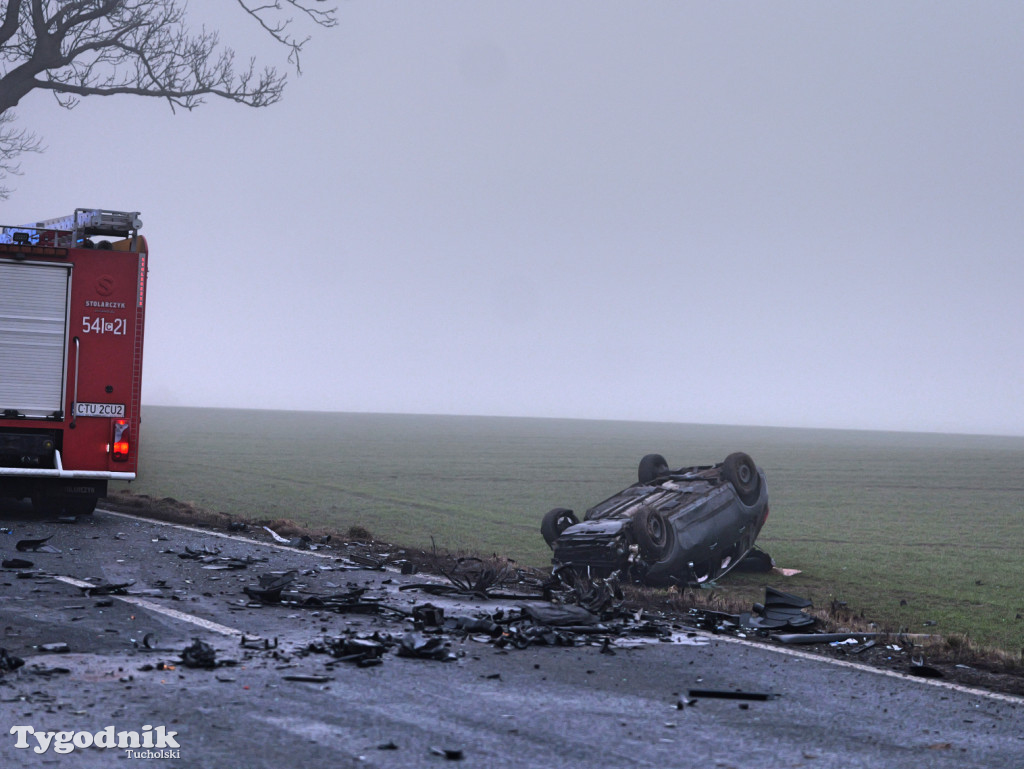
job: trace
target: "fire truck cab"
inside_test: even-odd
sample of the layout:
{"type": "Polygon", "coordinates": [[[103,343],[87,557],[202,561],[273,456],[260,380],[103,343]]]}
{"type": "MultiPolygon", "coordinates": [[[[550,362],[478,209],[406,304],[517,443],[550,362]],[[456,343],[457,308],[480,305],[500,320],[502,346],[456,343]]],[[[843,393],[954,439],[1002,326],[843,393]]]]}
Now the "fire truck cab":
{"type": "Polygon", "coordinates": [[[106,494],[108,480],[134,480],[137,470],[143,342],[148,249],[145,239],[137,234],[142,224],[138,213],[94,209],[77,209],[73,215],[26,225],[0,228],[0,497],[29,498],[38,511],[49,514],[89,514],[106,494]]]}

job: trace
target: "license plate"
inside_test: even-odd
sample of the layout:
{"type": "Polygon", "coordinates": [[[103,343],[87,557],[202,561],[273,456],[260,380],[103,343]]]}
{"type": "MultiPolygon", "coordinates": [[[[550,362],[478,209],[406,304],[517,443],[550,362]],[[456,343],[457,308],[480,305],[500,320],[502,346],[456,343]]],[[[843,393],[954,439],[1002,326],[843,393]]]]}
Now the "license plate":
{"type": "Polygon", "coordinates": [[[125,417],[125,404],[88,403],[77,403],[75,409],[75,417],[125,417]]]}

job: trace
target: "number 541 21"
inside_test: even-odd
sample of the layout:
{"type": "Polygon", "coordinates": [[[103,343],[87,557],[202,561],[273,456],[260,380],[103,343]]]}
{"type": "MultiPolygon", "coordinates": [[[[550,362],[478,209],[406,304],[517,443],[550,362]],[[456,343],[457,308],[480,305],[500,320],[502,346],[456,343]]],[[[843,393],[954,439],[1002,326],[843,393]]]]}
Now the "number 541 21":
{"type": "Polygon", "coordinates": [[[123,318],[92,318],[89,316],[83,316],[82,321],[82,332],[87,333],[121,335],[127,334],[127,321],[123,318]]]}

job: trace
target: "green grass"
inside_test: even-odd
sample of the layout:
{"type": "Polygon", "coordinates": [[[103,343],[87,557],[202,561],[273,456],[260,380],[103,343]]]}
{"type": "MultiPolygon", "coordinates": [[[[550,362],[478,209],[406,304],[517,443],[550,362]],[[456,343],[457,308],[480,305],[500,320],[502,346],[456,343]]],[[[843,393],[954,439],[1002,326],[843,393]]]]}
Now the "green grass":
{"type": "Polygon", "coordinates": [[[582,511],[634,481],[637,462],[644,453],[662,452],[672,466],[719,463],[731,451],[745,450],[766,470],[772,511],[758,543],[781,565],[803,570],[796,578],[727,576],[720,589],[756,592],[765,582],[813,597],[817,605],[834,598],[886,626],[922,631],[924,621],[936,621],[935,632],[968,634],[974,641],[1019,654],[1024,644],[1024,530],[1024,439],[994,437],[506,418],[313,413],[145,407],[141,441],[141,472],[131,491],[193,502],[205,508],[258,518],[291,518],[306,525],[344,530],[360,524],[377,538],[402,544],[502,554],[528,565],[547,566],[551,556],[539,534],[540,517],[553,506],[582,511]]]}

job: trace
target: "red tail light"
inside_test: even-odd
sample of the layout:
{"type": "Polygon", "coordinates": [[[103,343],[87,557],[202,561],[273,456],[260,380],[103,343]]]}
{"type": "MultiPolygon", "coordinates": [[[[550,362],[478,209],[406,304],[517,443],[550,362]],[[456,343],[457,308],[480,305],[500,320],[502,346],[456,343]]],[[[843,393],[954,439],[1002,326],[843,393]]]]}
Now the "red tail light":
{"type": "Polygon", "coordinates": [[[127,461],[130,447],[130,428],[128,420],[118,419],[113,422],[112,458],[116,461],[127,461]]]}

